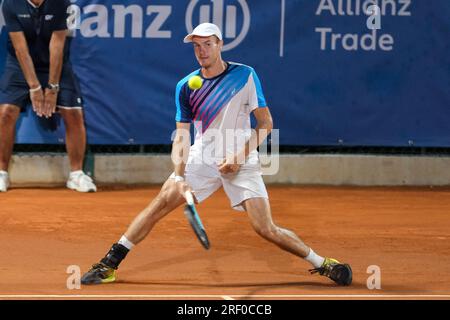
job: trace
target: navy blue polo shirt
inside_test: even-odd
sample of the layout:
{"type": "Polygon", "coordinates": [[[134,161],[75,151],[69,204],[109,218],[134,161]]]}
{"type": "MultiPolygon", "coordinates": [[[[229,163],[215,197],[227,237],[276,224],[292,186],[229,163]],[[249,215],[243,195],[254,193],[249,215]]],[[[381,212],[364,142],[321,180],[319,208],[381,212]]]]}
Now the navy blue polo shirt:
{"type": "MultiPolygon", "coordinates": [[[[35,5],[29,0],[4,0],[3,7],[3,12],[8,32],[16,32],[21,31],[24,33],[36,71],[48,71],[50,58],[49,48],[50,40],[54,31],[67,30],[67,17],[68,19],[67,7],[71,4],[69,0],[44,0],[39,7],[35,5]]],[[[8,35],[7,51],[10,56],[16,59],[15,49],[8,35]]],[[[64,50],[64,62],[68,61],[69,51],[69,44],[67,40],[64,50]]]]}

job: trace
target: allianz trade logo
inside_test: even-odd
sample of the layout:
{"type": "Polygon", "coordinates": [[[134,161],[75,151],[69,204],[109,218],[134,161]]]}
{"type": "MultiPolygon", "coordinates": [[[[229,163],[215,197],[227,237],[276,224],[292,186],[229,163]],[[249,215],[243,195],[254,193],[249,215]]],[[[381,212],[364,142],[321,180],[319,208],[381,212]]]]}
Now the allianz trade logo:
{"type": "Polygon", "coordinates": [[[204,22],[210,22],[215,24],[222,30],[224,43],[223,51],[230,50],[238,46],[245,38],[249,30],[251,18],[250,15],[250,11],[246,0],[212,0],[208,1],[204,0],[191,0],[187,8],[185,22],[188,33],[192,32],[193,28],[197,25],[204,22]]]}

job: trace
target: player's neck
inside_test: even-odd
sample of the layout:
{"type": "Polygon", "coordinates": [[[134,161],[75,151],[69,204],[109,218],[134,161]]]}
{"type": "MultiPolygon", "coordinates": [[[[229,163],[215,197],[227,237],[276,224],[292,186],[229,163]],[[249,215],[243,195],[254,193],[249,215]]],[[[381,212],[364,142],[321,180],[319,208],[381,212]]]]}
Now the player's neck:
{"type": "Polygon", "coordinates": [[[213,78],[219,75],[225,71],[227,67],[227,63],[221,59],[219,59],[216,63],[212,65],[207,68],[202,68],[201,72],[202,72],[203,77],[208,78],[213,78]]]}
{"type": "Polygon", "coordinates": [[[31,3],[38,7],[45,1],[43,0],[29,0],[31,3]]]}

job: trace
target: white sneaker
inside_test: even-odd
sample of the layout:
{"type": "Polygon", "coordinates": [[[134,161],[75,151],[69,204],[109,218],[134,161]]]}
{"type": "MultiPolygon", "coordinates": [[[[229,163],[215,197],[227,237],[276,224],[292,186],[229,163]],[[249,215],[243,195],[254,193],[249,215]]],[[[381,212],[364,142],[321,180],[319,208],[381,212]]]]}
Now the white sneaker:
{"type": "Polygon", "coordinates": [[[9,176],[7,172],[5,171],[0,171],[0,192],[6,192],[9,186],[9,176]]]}
{"type": "Polygon", "coordinates": [[[96,192],[97,188],[92,179],[82,171],[77,171],[75,172],[71,172],[68,180],[66,185],[68,189],[74,190],[80,192],[96,192]]]}

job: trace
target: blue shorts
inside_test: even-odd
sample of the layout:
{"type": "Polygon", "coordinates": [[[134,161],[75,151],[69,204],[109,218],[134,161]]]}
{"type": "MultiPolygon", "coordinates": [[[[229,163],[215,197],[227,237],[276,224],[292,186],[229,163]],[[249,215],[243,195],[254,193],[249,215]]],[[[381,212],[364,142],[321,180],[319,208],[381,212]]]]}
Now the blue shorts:
{"type": "MultiPolygon", "coordinates": [[[[29,88],[19,64],[12,59],[7,59],[3,75],[0,81],[0,104],[11,104],[20,107],[23,111],[31,102],[29,96],[29,88]]],[[[79,84],[70,64],[64,64],[62,69],[60,81],[60,90],[57,99],[57,106],[64,108],[74,108],[78,109],[82,108],[83,101],[79,84]]],[[[36,70],[37,76],[43,88],[47,87],[48,79],[48,71],[44,71],[36,70]]]]}

